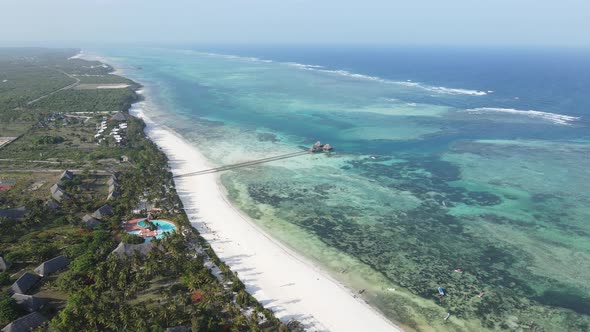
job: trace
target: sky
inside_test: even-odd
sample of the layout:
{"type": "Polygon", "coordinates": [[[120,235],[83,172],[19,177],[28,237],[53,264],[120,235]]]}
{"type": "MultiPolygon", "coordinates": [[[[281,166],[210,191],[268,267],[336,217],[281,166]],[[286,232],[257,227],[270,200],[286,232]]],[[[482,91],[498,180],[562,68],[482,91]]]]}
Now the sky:
{"type": "Polygon", "coordinates": [[[265,44],[359,44],[464,45],[517,45],[590,47],[590,0],[345,0],[102,0],[0,0],[0,44],[71,43],[98,44],[121,43],[162,44],[166,43],[265,44]]]}

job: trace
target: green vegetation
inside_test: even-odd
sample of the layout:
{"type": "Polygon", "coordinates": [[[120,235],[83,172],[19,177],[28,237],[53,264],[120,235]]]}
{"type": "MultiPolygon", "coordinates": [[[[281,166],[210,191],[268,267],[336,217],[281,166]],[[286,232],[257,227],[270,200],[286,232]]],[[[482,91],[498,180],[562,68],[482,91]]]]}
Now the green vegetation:
{"type": "Polygon", "coordinates": [[[75,77],[80,79],[80,83],[85,84],[128,84],[134,86],[138,86],[138,84],[133,81],[123,77],[117,75],[109,74],[104,75],[97,75],[89,76],[79,75],[75,77]]]}
{"type": "Polygon", "coordinates": [[[43,136],[35,138],[34,143],[38,145],[43,144],[58,144],[64,142],[64,138],[60,136],[43,136]]]}
{"type": "MultiPolygon", "coordinates": [[[[95,90],[62,90],[29,106],[26,101],[71,84],[69,74],[89,83],[129,83],[128,79],[109,74],[111,67],[78,59],[66,60],[75,50],[51,51],[39,49],[25,49],[20,52],[0,49],[0,64],[6,68],[13,68],[12,79],[23,80],[11,89],[0,90],[0,118],[6,121],[0,125],[0,136],[21,135],[18,140],[0,150],[0,180],[15,183],[10,189],[0,192],[0,209],[25,206],[28,212],[22,219],[0,218],[0,253],[11,265],[8,272],[0,274],[0,291],[4,292],[17,276],[58,255],[64,255],[72,261],[66,270],[46,277],[28,293],[51,300],[40,312],[51,319],[48,331],[162,331],[171,326],[186,326],[195,331],[299,331],[298,323],[283,325],[246,292],[243,283],[216,256],[210,247],[190,225],[174,186],[165,155],[144,134],[144,122],[134,117],[127,118],[126,140],[125,144],[116,144],[110,139],[98,145],[94,137],[97,125],[116,111],[126,111],[137,96],[131,88],[95,90]],[[174,221],[179,231],[160,240],[153,240],[154,247],[144,257],[137,252],[127,257],[112,253],[120,241],[127,244],[143,243],[144,239],[123,232],[120,221],[145,216],[132,214],[141,199],[158,206],[158,217],[174,221]],[[63,169],[74,169],[74,179],[60,183],[67,196],[53,209],[44,203],[50,198],[49,188],[56,184],[63,169]],[[113,208],[113,215],[103,217],[98,226],[86,227],[81,218],[107,203],[113,208]],[[108,201],[108,181],[113,174],[118,174],[118,197],[108,201]],[[204,262],[217,266],[222,275],[213,275],[204,262]],[[121,162],[121,156],[127,156],[130,162],[121,162]],[[67,112],[85,112],[71,115],[67,112]],[[28,84],[35,79],[40,82],[28,84]]],[[[12,299],[3,296],[0,300],[0,323],[5,324],[24,313],[17,309],[12,299]]]]}
{"type": "Polygon", "coordinates": [[[59,92],[38,102],[33,105],[34,109],[48,110],[46,109],[57,110],[61,112],[78,112],[91,110],[94,112],[115,112],[120,110],[129,108],[136,99],[136,94],[130,89],[100,89],[78,90],[69,89],[59,92]]]}
{"type": "Polygon", "coordinates": [[[17,318],[19,314],[16,308],[15,300],[5,295],[0,295],[0,324],[4,325],[8,323],[17,318]]]}

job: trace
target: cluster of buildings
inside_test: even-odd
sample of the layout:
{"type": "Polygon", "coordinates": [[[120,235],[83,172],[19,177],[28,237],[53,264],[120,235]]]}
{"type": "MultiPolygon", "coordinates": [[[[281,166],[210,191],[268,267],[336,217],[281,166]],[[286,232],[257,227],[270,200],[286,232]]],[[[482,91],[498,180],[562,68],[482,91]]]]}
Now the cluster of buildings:
{"type": "Polygon", "coordinates": [[[98,140],[97,144],[102,143],[106,138],[105,132],[108,126],[108,123],[112,123],[117,122],[118,124],[109,132],[108,136],[112,136],[117,144],[124,144],[125,140],[125,134],[127,127],[127,122],[126,124],[127,116],[122,112],[118,112],[109,119],[103,118],[103,120],[97,128],[97,132],[94,137],[98,140]]]}
{"type": "MultiPolygon", "coordinates": [[[[9,324],[0,331],[4,332],[27,331],[38,327],[47,322],[47,318],[38,312],[45,304],[45,300],[26,294],[44,277],[66,268],[70,262],[65,256],[58,256],[42,263],[34,269],[34,273],[30,272],[26,272],[14,282],[8,291],[11,296],[16,302],[19,307],[25,311],[30,313],[19,318],[9,324]]],[[[7,262],[0,256],[0,271],[5,271],[9,267],[7,262]]]]}
{"type": "Polygon", "coordinates": [[[70,170],[65,170],[60,176],[59,180],[50,188],[51,198],[46,202],[46,206],[51,209],[55,209],[59,207],[59,203],[69,198],[69,196],[65,193],[65,189],[64,185],[67,181],[71,181],[74,179],[74,175],[70,170]]]}
{"type": "Polygon", "coordinates": [[[110,200],[115,199],[120,196],[119,190],[119,184],[118,173],[116,173],[112,175],[111,176],[107,182],[108,188],[108,195],[107,200],[110,200]]]}
{"type": "Polygon", "coordinates": [[[69,120],[68,117],[64,116],[64,113],[60,112],[52,112],[48,117],[47,119],[38,122],[33,128],[37,128],[48,127],[50,123],[60,121],[62,121],[63,125],[65,126],[69,124],[69,120]]]}

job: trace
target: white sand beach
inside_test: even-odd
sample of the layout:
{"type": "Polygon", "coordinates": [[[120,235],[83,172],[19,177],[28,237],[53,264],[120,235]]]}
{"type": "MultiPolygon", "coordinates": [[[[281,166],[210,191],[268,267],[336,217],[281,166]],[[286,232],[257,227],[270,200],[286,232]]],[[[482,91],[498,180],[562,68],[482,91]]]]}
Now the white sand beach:
{"type": "MultiPolygon", "coordinates": [[[[247,290],[266,307],[274,311],[278,318],[285,322],[291,319],[299,320],[311,331],[402,331],[359,298],[355,298],[350,290],[341,285],[306,259],[290,250],[271,238],[260,229],[246,216],[230,204],[215,173],[207,175],[175,178],[176,188],[194,227],[208,240],[219,257],[235,271],[246,286],[247,290]]],[[[169,156],[172,172],[176,175],[211,168],[208,162],[196,148],[167,128],[151,121],[145,115],[140,107],[133,107],[130,112],[146,121],[146,133],[169,156]]]]}

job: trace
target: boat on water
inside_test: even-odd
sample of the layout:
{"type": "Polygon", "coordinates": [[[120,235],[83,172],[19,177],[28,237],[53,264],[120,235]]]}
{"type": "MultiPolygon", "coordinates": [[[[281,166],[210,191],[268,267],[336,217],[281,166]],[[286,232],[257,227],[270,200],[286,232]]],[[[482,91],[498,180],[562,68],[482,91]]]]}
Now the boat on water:
{"type": "Polygon", "coordinates": [[[442,287],[438,287],[438,290],[439,296],[443,296],[445,295],[445,291],[442,287]]]}

